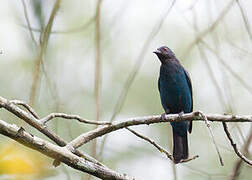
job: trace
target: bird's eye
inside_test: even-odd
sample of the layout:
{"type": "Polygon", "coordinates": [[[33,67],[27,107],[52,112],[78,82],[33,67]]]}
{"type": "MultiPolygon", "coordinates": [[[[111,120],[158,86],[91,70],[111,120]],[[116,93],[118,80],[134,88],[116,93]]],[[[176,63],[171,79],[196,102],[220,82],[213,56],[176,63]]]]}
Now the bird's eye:
{"type": "Polygon", "coordinates": [[[164,48],[165,51],[168,51],[168,48],[164,48]]]}

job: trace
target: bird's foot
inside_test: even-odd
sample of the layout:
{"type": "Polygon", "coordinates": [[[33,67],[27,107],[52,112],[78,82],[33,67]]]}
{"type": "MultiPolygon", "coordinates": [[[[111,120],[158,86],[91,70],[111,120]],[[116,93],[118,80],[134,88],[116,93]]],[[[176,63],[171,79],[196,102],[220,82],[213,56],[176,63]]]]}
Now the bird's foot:
{"type": "Polygon", "coordinates": [[[170,109],[166,109],[165,112],[166,113],[161,114],[161,118],[163,122],[165,119],[165,115],[170,113],[170,109]]]}
{"type": "Polygon", "coordinates": [[[184,113],[182,110],[179,114],[178,112],[179,119],[182,120],[182,117],[184,113]]]}
{"type": "Polygon", "coordinates": [[[161,116],[162,121],[166,120],[165,119],[165,117],[166,113],[162,113],[161,116]]]}

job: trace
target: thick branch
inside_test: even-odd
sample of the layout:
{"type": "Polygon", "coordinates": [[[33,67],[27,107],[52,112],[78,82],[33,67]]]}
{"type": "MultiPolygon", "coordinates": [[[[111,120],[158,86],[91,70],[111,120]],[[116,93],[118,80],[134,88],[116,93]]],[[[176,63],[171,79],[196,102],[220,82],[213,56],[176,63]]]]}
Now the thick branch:
{"type": "MultiPolygon", "coordinates": [[[[202,116],[202,112],[198,111],[182,115],[182,116],[175,114],[166,115],[165,119],[162,119],[160,115],[149,116],[130,118],[122,122],[114,122],[110,125],[106,125],[97,128],[86,133],[81,134],[81,135],[73,140],[68,144],[61,138],[57,135],[47,129],[47,128],[43,123],[55,117],[61,117],[71,119],[76,119],[84,123],[97,123],[90,120],[86,120],[76,115],[69,115],[62,113],[54,113],[50,114],[41,120],[41,121],[33,116],[39,116],[34,114],[34,110],[23,102],[21,103],[29,112],[27,112],[18,107],[16,104],[20,104],[17,100],[8,101],[8,100],[0,96],[0,107],[4,108],[18,117],[22,119],[35,128],[47,136],[59,145],[62,146],[68,145],[67,146],[70,150],[79,156],[85,157],[88,160],[97,164],[102,165],[98,161],[91,157],[90,157],[82,152],[75,150],[75,149],[88,142],[96,138],[117,130],[131,126],[138,125],[159,123],[164,122],[173,122],[198,120],[205,121],[205,120],[202,116]]],[[[235,115],[226,115],[210,114],[205,116],[208,121],[225,122],[252,122],[252,115],[243,116],[235,115]]],[[[102,122],[105,124],[108,122],[102,122]]]]}
{"type": "Polygon", "coordinates": [[[4,121],[0,120],[0,133],[15,140],[16,141],[26,146],[42,153],[54,159],[60,160],[62,162],[75,169],[79,170],[83,172],[88,173],[102,179],[109,180],[115,179],[118,180],[133,180],[133,178],[129,178],[129,177],[123,174],[118,173],[107,168],[96,164],[77,156],[64,147],[60,147],[40,138],[32,135],[26,132],[22,127],[20,128],[15,125],[13,125],[9,124],[4,121]]]}
{"type": "MultiPolygon", "coordinates": [[[[44,125],[37,119],[32,115],[29,113],[28,113],[17,106],[13,103],[11,102],[15,101],[14,102],[18,101],[16,100],[9,101],[6,99],[0,96],[0,107],[2,107],[4,108],[13,114],[14,114],[18,117],[23,120],[30,125],[35,128],[42,133],[52,140],[60,146],[64,146],[68,143],[65,141],[60,137],[56,134],[47,129],[48,128],[44,125]]],[[[94,162],[100,165],[102,165],[102,164],[98,162],[98,161],[91,157],[89,155],[79,151],[74,150],[75,154],[79,156],[84,157],[88,160],[92,162],[94,162]]]]}

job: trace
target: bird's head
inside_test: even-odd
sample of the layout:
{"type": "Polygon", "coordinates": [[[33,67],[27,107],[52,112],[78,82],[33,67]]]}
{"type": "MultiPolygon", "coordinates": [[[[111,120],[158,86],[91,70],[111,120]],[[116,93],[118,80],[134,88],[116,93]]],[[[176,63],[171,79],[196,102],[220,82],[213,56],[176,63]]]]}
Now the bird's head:
{"type": "Polygon", "coordinates": [[[153,53],[155,53],[158,57],[161,62],[161,63],[165,63],[171,59],[175,58],[175,54],[166,46],[161,46],[161,47],[154,51],[153,53]]]}

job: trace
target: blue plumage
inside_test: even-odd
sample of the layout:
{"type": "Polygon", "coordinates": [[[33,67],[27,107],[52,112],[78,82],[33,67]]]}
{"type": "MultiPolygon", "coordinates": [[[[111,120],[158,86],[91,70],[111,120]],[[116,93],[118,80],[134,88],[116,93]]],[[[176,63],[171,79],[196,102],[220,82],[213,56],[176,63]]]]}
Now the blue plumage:
{"type": "MultiPolygon", "coordinates": [[[[159,50],[153,52],[157,55],[161,62],[160,73],[158,82],[158,86],[160,94],[161,102],[166,114],[175,114],[183,112],[186,113],[192,112],[193,106],[192,92],[192,88],[190,78],[187,72],[179,62],[176,58],[174,54],[168,47],[164,46],[157,49],[159,50]]],[[[177,163],[182,159],[188,158],[188,150],[187,135],[187,131],[191,132],[192,128],[192,122],[172,122],[173,136],[173,150],[174,162],[177,163]]]]}

